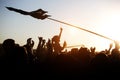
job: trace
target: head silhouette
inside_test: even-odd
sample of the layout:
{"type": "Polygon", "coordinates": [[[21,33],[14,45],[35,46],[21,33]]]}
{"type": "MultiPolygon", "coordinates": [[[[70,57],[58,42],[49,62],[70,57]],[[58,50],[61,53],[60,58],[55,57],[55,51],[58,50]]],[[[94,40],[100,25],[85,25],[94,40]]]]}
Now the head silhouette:
{"type": "Polygon", "coordinates": [[[10,51],[8,50],[13,49],[15,45],[15,41],[12,39],[6,39],[5,41],[4,39],[3,46],[3,47],[5,51],[10,51]]]}
{"type": "Polygon", "coordinates": [[[59,44],[60,40],[60,39],[58,35],[55,35],[52,39],[53,42],[58,42],[59,44]]]}

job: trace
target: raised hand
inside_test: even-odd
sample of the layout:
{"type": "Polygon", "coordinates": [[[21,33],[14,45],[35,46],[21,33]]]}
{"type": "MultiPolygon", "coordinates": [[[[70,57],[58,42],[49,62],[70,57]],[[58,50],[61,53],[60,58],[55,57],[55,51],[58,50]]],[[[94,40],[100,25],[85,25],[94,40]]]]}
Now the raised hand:
{"type": "Polygon", "coordinates": [[[32,39],[31,46],[32,48],[34,45],[34,41],[32,39]]]}
{"type": "Polygon", "coordinates": [[[96,48],[94,47],[90,47],[90,50],[93,54],[95,52],[96,48]]]}
{"type": "Polygon", "coordinates": [[[64,49],[67,45],[66,41],[64,41],[63,46],[64,49]]]}
{"type": "Polygon", "coordinates": [[[38,36],[39,41],[40,41],[44,38],[42,37],[40,37],[38,36]]]}
{"type": "Polygon", "coordinates": [[[112,42],[109,47],[110,50],[113,46],[112,42]]]}
{"type": "Polygon", "coordinates": [[[64,29],[61,27],[60,30],[61,31],[64,29]]]}

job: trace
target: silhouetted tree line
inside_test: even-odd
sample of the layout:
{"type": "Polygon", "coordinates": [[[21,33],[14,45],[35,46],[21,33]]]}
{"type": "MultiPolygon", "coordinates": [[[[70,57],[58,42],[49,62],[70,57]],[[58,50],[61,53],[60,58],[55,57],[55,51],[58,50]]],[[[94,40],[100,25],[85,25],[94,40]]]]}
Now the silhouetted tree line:
{"type": "Polygon", "coordinates": [[[34,42],[32,39],[33,38],[28,38],[26,44],[22,46],[21,46],[18,44],[16,44],[14,39],[8,39],[4,40],[2,44],[0,46],[0,61],[1,71],[5,71],[10,72],[10,71],[21,72],[38,72],[43,74],[60,75],[101,75],[105,75],[105,76],[109,74],[109,75],[114,74],[120,72],[120,58],[119,43],[115,41],[115,45],[114,49],[112,44],[110,44],[109,48],[99,52],[96,51],[96,47],[91,47],[90,49],[86,47],[74,48],[73,48],[69,51],[63,51],[64,49],[67,45],[66,40],[63,45],[62,47],[60,44],[60,37],[62,32],[62,28],[61,27],[59,35],[56,35],[52,38],[47,41],[42,37],[38,37],[39,42],[37,48],[33,50],[34,42]]]}

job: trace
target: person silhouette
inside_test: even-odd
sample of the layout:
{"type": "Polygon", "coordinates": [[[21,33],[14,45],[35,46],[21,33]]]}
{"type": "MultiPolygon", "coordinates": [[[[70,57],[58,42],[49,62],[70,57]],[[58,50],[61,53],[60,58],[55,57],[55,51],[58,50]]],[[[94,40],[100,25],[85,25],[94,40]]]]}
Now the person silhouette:
{"type": "Polygon", "coordinates": [[[28,42],[24,45],[23,46],[25,49],[27,53],[28,61],[28,63],[33,63],[34,53],[33,54],[34,41],[33,42],[32,38],[28,38],[27,41],[28,42]]]}
{"type": "Polygon", "coordinates": [[[65,48],[67,44],[65,40],[62,47],[59,42],[60,42],[60,40],[62,32],[62,30],[64,29],[60,28],[60,32],[59,35],[57,35],[53,36],[52,40],[53,52],[57,53],[61,53],[61,51],[65,48]]]}
{"type": "Polygon", "coordinates": [[[15,70],[19,71],[23,70],[24,72],[26,65],[27,62],[26,57],[26,53],[24,48],[20,46],[18,45],[20,44],[16,44],[14,39],[8,39],[4,40],[4,41],[2,45],[3,49],[5,53],[3,57],[3,63],[4,61],[3,65],[4,64],[5,71],[17,71],[15,70]]]}

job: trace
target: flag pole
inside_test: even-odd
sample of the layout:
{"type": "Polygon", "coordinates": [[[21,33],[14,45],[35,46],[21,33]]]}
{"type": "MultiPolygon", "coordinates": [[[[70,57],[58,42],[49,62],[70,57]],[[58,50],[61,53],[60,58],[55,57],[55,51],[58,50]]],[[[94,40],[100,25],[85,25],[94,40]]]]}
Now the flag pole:
{"type": "Polygon", "coordinates": [[[100,34],[94,32],[80,27],[67,23],[56,19],[50,18],[48,17],[47,19],[58,22],[63,24],[68,25],[72,27],[77,28],[82,30],[93,34],[104,38],[109,40],[114,41],[114,40],[110,38],[100,34]]]}
{"type": "MultiPolygon", "coordinates": [[[[40,17],[35,15],[38,15],[38,13],[36,13],[39,12],[39,10],[36,11],[38,12],[34,11],[34,15],[33,12],[32,10],[32,12],[28,12],[18,9],[17,9],[10,7],[5,7],[9,10],[14,11],[25,15],[29,15],[33,17],[38,19],[42,19],[42,20],[46,18],[50,20],[58,22],[64,24],[69,25],[69,26],[77,28],[82,30],[93,34],[104,38],[109,40],[114,41],[114,40],[108,37],[102,35],[89,30],[76,26],[62,21],[56,19],[50,18],[49,19],[48,15],[44,15],[43,17],[43,14],[40,14],[40,17]]],[[[41,12],[43,13],[45,11],[42,10],[41,12]]]]}

